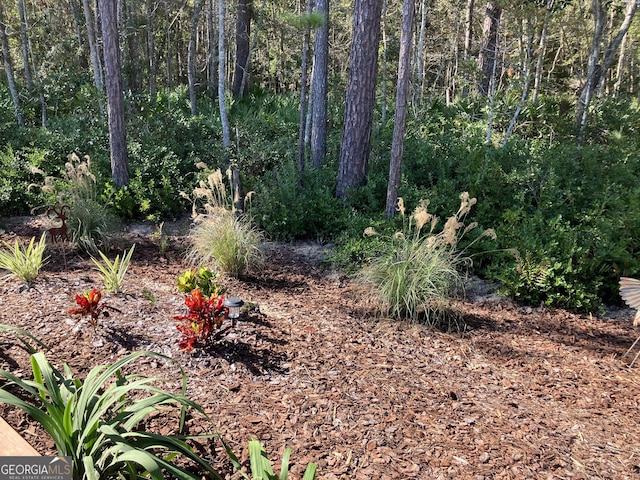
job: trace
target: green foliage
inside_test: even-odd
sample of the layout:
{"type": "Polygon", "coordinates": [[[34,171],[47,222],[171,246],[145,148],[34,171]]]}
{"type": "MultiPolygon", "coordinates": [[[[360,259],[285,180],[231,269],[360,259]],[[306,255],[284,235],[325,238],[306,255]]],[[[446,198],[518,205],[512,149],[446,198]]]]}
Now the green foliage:
{"type": "Polygon", "coordinates": [[[282,240],[292,240],[304,238],[323,239],[331,239],[343,230],[348,220],[349,213],[342,202],[335,198],[335,176],[328,169],[305,171],[301,176],[292,164],[286,164],[272,174],[264,176],[256,188],[254,215],[257,224],[265,230],[271,237],[282,240]]]}
{"type": "MultiPolygon", "coordinates": [[[[280,476],[274,473],[273,468],[266,452],[259,440],[254,439],[249,442],[248,446],[251,472],[251,477],[242,471],[242,467],[237,458],[233,453],[228,450],[229,456],[233,464],[243,478],[250,480],[284,480],[288,479],[291,450],[288,446],[284,451],[280,469],[280,476]]],[[[315,479],[317,468],[316,463],[309,463],[306,468],[304,473],[303,480],[311,480],[315,479]]]]}
{"type": "Polygon", "coordinates": [[[98,268],[100,277],[104,281],[105,290],[111,292],[120,292],[123,284],[124,277],[128,269],[135,246],[135,243],[128,252],[124,252],[121,260],[120,255],[117,255],[112,263],[109,259],[102,251],[98,250],[99,254],[103,261],[98,260],[92,256],[91,259],[98,268]]]}
{"type": "Polygon", "coordinates": [[[214,272],[205,267],[200,267],[197,269],[192,269],[186,270],[183,274],[178,277],[177,289],[182,293],[189,294],[195,289],[199,289],[205,297],[214,297],[225,293],[227,288],[218,283],[218,272],[214,272]]]}
{"type": "MultiPolygon", "coordinates": [[[[403,229],[388,238],[388,246],[381,255],[373,258],[370,263],[363,268],[358,277],[371,299],[383,313],[397,319],[406,319],[423,321],[433,326],[442,320],[446,314],[448,298],[462,287],[463,267],[470,265],[470,258],[466,250],[472,245],[462,248],[461,242],[465,235],[477,227],[475,221],[465,225],[465,218],[477,201],[465,192],[460,196],[461,202],[460,207],[456,213],[448,218],[441,232],[434,231],[439,219],[427,211],[428,201],[423,202],[416,208],[403,229]],[[424,225],[428,226],[423,233],[424,225]]],[[[472,243],[484,236],[495,238],[495,233],[491,230],[485,230],[472,243]]],[[[404,218],[404,202],[400,199],[399,210],[404,218]]],[[[378,235],[373,229],[367,229],[366,234],[378,235]]]]}
{"type": "Polygon", "coordinates": [[[72,457],[73,478],[140,478],[201,478],[181,463],[175,462],[176,458],[184,459],[215,478],[221,478],[208,462],[196,454],[184,440],[190,437],[157,434],[144,430],[142,426],[145,419],[159,411],[181,410],[180,431],[184,414],[188,410],[205,415],[203,408],[186,397],[186,374],[182,371],[182,393],[172,393],[158,387],[159,378],[124,373],[123,369],[142,357],[151,357],[164,360],[171,359],[152,352],[140,351],[131,354],[109,365],[101,365],[91,369],[84,380],[74,376],[70,367],[64,363],[62,371],[55,368],[41,352],[31,354],[33,380],[22,379],[5,370],[0,370],[0,376],[9,381],[0,390],[0,402],[18,407],[39,423],[54,441],[59,455],[72,457]],[[21,390],[20,397],[10,392],[12,386],[21,390]]]}
{"type": "Polygon", "coordinates": [[[30,187],[38,175],[33,172],[44,165],[47,154],[46,150],[35,148],[25,148],[17,153],[9,144],[0,154],[0,171],[4,172],[0,178],[0,216],[22,214],[41,203],[41,197],[38,191],[30,187]]]}
{"type": "Polygon", "coordinates": [[[4,241],[3,243],[5,248],[0,249],[0,268],[9,270],[9,273],[4,276],[12,276],[29,285],[36,279],[41,269],[46,262],[46,258],[43,258],[46,247],[46,234],[43,233],[38,243],[35,243],[35,237],[32,237],[29,243],[25,248],[21,246],[17,238],[13,246],[4,241]]]}

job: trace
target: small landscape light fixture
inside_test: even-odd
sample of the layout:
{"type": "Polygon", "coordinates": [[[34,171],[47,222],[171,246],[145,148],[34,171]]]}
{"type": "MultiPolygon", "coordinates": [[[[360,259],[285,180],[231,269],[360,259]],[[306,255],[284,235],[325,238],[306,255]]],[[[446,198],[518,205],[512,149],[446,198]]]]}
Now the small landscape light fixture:
{"type": "Polygon", "coordinates": [[[240,297],[236,296],[232,296],[225,299],[224,305],[229,309],[228,317],[233,320],[237,319],[239,317],[241,308],[244,304],[244,301],[240,297]]]}

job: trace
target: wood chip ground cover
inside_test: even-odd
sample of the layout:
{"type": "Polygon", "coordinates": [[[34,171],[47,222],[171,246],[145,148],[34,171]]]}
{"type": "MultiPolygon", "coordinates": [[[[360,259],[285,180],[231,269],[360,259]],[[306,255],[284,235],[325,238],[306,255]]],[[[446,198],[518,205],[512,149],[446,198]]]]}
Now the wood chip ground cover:
{"type": "MultiPolygon", "coordinates": [[[[491,295],[460,302],[455,306],[464,320],[464,331],[448,333],[430,330],[418,325],[367,318],[355,305],[351,281],[317,262],[324,249],[313,245],[269,245],[266,269],[260,274],[225,282],[231,294],[240,295],[251,307],[232,334],[213,347],[190,354],[178,350],[174,315],[184,313],[184,299],[175,288],[176,277],[187,267],[181,254],[184,237],[172,235],[165,253],[150,232],[132,233],[127,240],[138,244],[125,283],[125,293],[107,295],[107,301],[121,312],[104,319],[97,333],[65,312],[74,306],[74,293],[102,286],[90,259],[76,250],[52,248],[50,263],[32,289],[24,289],[12,281],[0,282],[0,322],[22,327],[48,343],[53,361],[67,361],[78,374],[137,350],[148,349],[174,357],[189,373],[189,396],[205,407],[225,441],[246,460],[246,442],[253,437],[262,440],[271,458],[278,462],[285,446],[293,447],[293,477],[299,479],[307,462],[318,462],[320,479],[460,478],[464,479],[589,478],[640,479],[639,392],[638,367],[630,369],[624,354],[638,334],[631,325],[633,311],[622,310],[602,318],[555,310],[523,308],[491,295]]],[[[33,421],[9,406],[0,406],[0,414],[43,454],[55,454],[55,446],[33,421]]],[[[27,354],[7,335],[0,336],[0,367],[26,377],[30,372],[27,354]]],[[[137,372],[170,378],[166,388],[179,388],[176,366],[150,360],[137,364],[137,372]]],[[[40,225],[31,218],[7,226],[1,240],[39,236],[40,225]]],[[[228,478],[234,478],[218,447],[203,443],[198,446],[228,478]]],[[[175,420],[159,414],[147,426],[165,435],[175,431],[175,420]]],[[[199,418],[188,421],[192,434],[208,430],[199,418]]]]}

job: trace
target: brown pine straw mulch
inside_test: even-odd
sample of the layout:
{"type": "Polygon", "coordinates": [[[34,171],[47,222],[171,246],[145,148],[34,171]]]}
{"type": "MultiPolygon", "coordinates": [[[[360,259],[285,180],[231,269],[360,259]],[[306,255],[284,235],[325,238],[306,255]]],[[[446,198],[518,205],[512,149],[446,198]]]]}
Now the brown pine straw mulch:
{"type": "MultiPolygon", "coordinates": [[[[319,245],[270,245],[263,274],[225,282],[231,295],[240,295],[251,306],[235,330],[214,347],[190,354],[178,350],[174,316],[185,312],[183,297],[175,290],[176,277],[186,269],[181,253],[184,237],[170,236],[168,251],[163,254],[151,230],[132,230],[127,240],[138,243],[125,282],[126,293],[106,295],[109,304],[121,311],[104,319],[97,333],[65,312],[74,306],[74,295],[102,284],[88,256],[72,249],[51,248],[51,261],[33,288],[25,290],[13,281],[0,282],[0,322],[24,328],[51,346],[46,355],[59,365],[65,359],[79,375],[98,364],[109,363],[132,351],[147,349],[173,356],[189,374],[189,396],[205,407],[225,441],[246,461],[246,444],[253,436],[263,441],[270,458],[279,465],[284,446],[292,446],[292,478],[300,478],[307,462],[318,462],[318,479],[402,479],[417,478],[496,479],[627,479],[640,478],[639,369],[622,356],[640,332],[631,327],[633,311],[621,309],[603,318],[541,308],[524,308],[491,294],[474,295],[456,305],[464,321],[464,331],[440,332],[419,325],[367,318],[356,308],[350,280],[318,263],[325,250],[319,245]]],[[[55,455],[55,447],[40,427],[16,409],[1,405],[0,414],[44,455],[55,455]]],[[[29,378],[28,355],[4,333],[0,338],[0,367],[29,378]]],[[[170,377],[169,387],[179,385],[176,367],[152,359],[136,363],[138,373],[170,377]]],[[[40,223],[30,218],[5,224],[2,240],[39,235],[40,223]]],[[[234,478],[218,443],[197,445],[228,478],[234,478]]],[[[176,433],[175,418],[158,414],[147,426],[163,434],[176,433]]],[[[207,431],[207,425],[195,417],[188,422],[191,434],[207,431]]]]}

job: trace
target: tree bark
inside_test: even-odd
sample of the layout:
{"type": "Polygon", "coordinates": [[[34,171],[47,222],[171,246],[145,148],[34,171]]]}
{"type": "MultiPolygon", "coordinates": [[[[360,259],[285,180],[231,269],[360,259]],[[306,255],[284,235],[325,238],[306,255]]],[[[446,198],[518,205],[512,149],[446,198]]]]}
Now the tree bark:
{"type": "Polygon", "coordinates": [[[8,38],[6,32],[7,26],[4,19],[4,14],[1,3],[0,6],[0,41],[4,62],[5,72],[7,77],[7,81],[11,96],[13,101],[16,120],[19,127],[24,127],[24,123],[21,104],[16,84],[15,79],[8,38]]]}
{"type": "Polygon", "coordinates": [[[250,0],[237,0],[236,42],[236,54],[233,80],[232,93],[234,97],[242,97],[246,92],[247,86],[247,82],[242,80],[248,73],[246,69],[248,65],[250,48],[252,5],[250,0]]]}
{"type": "Polygon", "coordinates": [[[125,186],[129,184],[128,161],[125,124],[123,88],[123,84],[120,59],[119,36],[117,25],[117,12],[115,2],[111,0],[99,0],[104,57],[109,135],[110,153],[112,176],[114,183],[119,187],[125,186]]]}
{"type": "Polygon", "coordinates": [[[154,27],[155,9],[152,3],[152,0],[146,0],[145,4],[146,10],[146,38],[148,61],[148,82],[149,94],[152,101],[155,101],[157,93],[156,84],[156,67],[155,54],[156,56],[155,47],[155,37],[154,39],[155,32],[154,27]]]}
{"type": "MultiPolygon", "coordinates": [[[[94,15],[88,0],[83,0],[83,6],[85,18],[85,23],[92,67],[95,86],[98,93],[101,96],[104,92],[103,73],[97,46],[97,39],[94,27],[94,15]]],[[[100,110],[103,111],[102,103],[100,100],[100,110]]]]}
{"type": "Polygon", "coordinates": [[[21,47],[23,58],[23,63],[26,86],[29,91],[33,91],[33,79],[31,71],[28,43],[28,25],[26,8],[25,4],[25,0],[18,0],[20,23],[20,29],[21,47]]]}
{"type": "Polygon", "coordinates": [[[403,0],[402,27],[401,31],[397,89],[396,94],[396,105],[388,184],[386,202],[386,217],[389,219],[395,216],[397,208],[398,190],[400,185],[402,160],[406,127],[407,105],[408,101],[412,34],[415,10],[415,0],[403,0]]]}
{"type": "Polygon", "coordinates": [[[344,124],[343,128],[336,193],[337,198],[345,198],[350,188],[357,188],[363,184],[367,174],[375,95],[382,4],[382,0],[356,0],[354,9],[353,30],[345,104],[344,124]]]}
{"type": "Polygon", "coordinates": [[[537,102],[538,96],[540,90],[542,75],[544,55],[546,48],[547,31],[550,14],[556,0],[547,0],[544,16],[542,30],[541,28],[540,38],[537,51],[537,56],[536,69],[534,77],[534,89],[532,97],[533,104],[537,102]]]}
{"type": "Polygon", "coordinates": [[[201,11],[203,6],[204,0],[195,0],[192,18],[190,34],[190,38],[188,46],[188,80],[191,109],[191,113],[194,117],[198,113],[197,108],[196,75],[196,42],[198,25],[201,11]]]}
{"type": "Polygon", "coordinates": [[[599,65],[601,46],[606,20],[606,14],[603,6],[600,0],[592,0],[592,9],[594,17],[594,32],[589,56],[586,81],[578,100],[576,107],[575,118],[575,122],[578,128],[578,145],[582,145],[583,135],[587,123],[588,109],[599,80],[601,66],[599,65]]]}
{"type": "Polygon", "coordinates": [[[479,90],[482,95],[488,95],[490,84],[492,81],[492,76],[497,76],[498,72],[496,71],[497,61],[498,26],[502,12],[502,8],[493,1],[489,1],[486,6],[484,23],[483,24],[483,39],[478,61],[478,66],[482,73],[482,77],[479,83],[479,90]]]}
{"type": "MultiPolygon", "coordinates": [[[[307,94],[308,72],[308,63],[311,29],[310,22],[306,21],[302,50],[301,63],[301,82],[300,91],[299,114],[299,125],[298,152],[297,167],[299,172],[303,172],[306,158],[305,152],[306,118],[307,94]]],[[[308,0],[307,7],[307,20],[311,14],[313,6],[313,0],[308,0]]]]}
{"type": "Polygon", "coordinates": [[[225,44],[224,13],[224,0],[218,0],[218,99],[223,137],[223,147],[226,151],[230,146],[230,128],[227,113],[225,98],[225,63],[226,53],[225,44]]]}
{"type": "Polygon", "coordinates": [[[311,161],[313,168],[320,169],[324,163],[326,154],[327,132],[328,90],[328,58],[329,44],[328,40],[329,28],[329,0],[316,0],[316,11],[324,17],[324,22],[315,33],[313,77],[311,91],[312,98],[311,102],[312,110],[311,135],[310,139],[311,161]]]}
{"type": "MultiPolygon", "coordinates": [[[[475,4],[475,0],[467,0],[465,19],[465,35],[463,55],[465,61],[469,60],[471,53],[471,49],[473,38],[473,13],[475,4]]],[[[464,98],[468,97],[469,89],[469,82],[467,70],[465,67],[464,80],[464,84],[460,95],[464,98]]]]}

